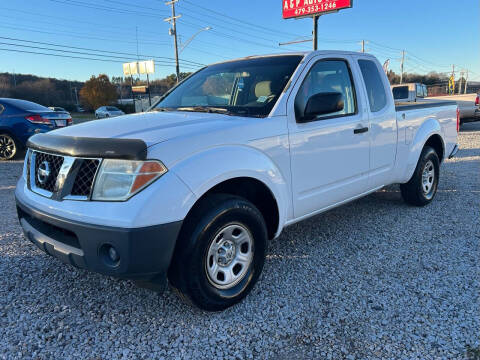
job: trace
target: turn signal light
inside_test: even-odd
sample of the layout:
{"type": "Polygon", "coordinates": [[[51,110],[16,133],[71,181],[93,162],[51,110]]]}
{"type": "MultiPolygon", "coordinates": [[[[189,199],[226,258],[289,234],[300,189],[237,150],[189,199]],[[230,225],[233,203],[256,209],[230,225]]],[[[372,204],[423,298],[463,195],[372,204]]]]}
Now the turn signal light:
{"type": "Polygon", "coordinates": [[[24,118],[32,123],[39,124],[44,124],[51,125],[51,121],[48,119],[44,118],[40,115],[29,115],[24,118]]]}

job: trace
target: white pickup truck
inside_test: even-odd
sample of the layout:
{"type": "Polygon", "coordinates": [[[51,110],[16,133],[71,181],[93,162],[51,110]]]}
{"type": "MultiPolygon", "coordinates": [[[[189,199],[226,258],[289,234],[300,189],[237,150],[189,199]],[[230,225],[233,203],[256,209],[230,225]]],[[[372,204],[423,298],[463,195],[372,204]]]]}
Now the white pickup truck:
{"type": "Polygon", "coordinates": [[[30,137],[23,173],[16,190],[18,216],[27,238],[47,253],[69,264],[108,275],[135,280],[139,285],[162,289],[168,279],[172,286],[198,307],[213,311],[227,308],[243,299],[258,280],[263,267],[269,240],[279,236],[286,226],[371,193],[389,184],[400,183],[403,198],[410,204],[422,207],[432,201],[436,193],[442,161],[456,154],[458,125],[457,106],[450,102],[395,105],[388,81],[378,61],[372,55],[338,51],[314,52],[250,57],[207,66],[190,76],[160,99],[149,112],[82,124],[30,137]]]}

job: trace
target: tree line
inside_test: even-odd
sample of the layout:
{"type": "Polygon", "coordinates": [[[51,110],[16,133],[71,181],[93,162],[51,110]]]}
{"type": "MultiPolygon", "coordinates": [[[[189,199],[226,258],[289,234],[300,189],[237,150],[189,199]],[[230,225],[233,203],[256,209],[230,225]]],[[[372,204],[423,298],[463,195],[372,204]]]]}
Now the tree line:
{"type": "MultiPolygon", "coordinates": [[[[100,106],[114,104],[120,99],[132,99],[131,86],[147,85],[146,80],[137,78],[112,77],[102,74],[95,76],[84,82],[64,80],[53,78],[46,78],[33,75],[5,73],[0,73],[0,97],[18,98],[35,102],[47,106],[60,106],[70,110],[75,110],[77,94],[80,104],[88,110],[94,110],[100,106]]],[[[449,80],[449,75],[435,72],[431,72],[425,75],[406,72],[403,76],[403,83],[421,83],[426,84],[434,95],[444,93],[449,80]]],[[[162,78],[150,81],[150,91],[153,96],[162,95],[175,85],[177,81],[175,73],[162,78]]],[[[398,84],[401,76],[391,70],[387,74],[390,84],[398,84]]],[[[191,73],[181,73],[181,78],[187,77],[191,73]]],[[[459,80],[456,80],[456,86],[458,91],[459,80]]]]}
{"type": "MultiPolygon", "coordinates": [[[[94,110],[100,106],[112,104],[116,103],[117,99],[131,99],[131,88],[132,82],[130,78],[116,77],[110,78],[104,74],[93,76],[85,82],[77,81],[64,80],[53,78],[48,78],[27,74],[0,73],[0,97],[21,99],[31,101],[46,106],[60,106],[70,111],[74,111],[76,107],[77,96],[80,104],[88,110],[94,110]]],[[[157,79],[150,81],[150,87],[152,95],[162,95],[176,84],[176,75],[172,74],[161,79],[157,79]]],[[[138,78],[133,78],[133,86],[146,85],[146,80],[142,80],[138,78]]],[[[181,73],[182,78],[186,77],[191,73],[181,73]]]]}

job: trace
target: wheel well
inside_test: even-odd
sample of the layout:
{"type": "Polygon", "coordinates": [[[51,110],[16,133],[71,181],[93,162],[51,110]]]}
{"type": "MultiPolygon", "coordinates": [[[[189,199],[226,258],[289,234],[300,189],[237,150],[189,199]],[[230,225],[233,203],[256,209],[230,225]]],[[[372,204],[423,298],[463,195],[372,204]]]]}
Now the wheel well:
{"type": "MultiPolygon", "coordinates": [[[[267,226],[268,235],[269,239],[273,239],[277,231],[279,223],[279,212],[277,203],[269,188],[262,182],[256,179],[247,177],[230,179],[218,184],[205,193],[201,198],[213,193],[229,194],[242,197],[254,204],[262,214],[267,226]]],[[[199,199],[197,203],[201,200],[199,199]]]]}
{"type": "Polygon", "coordinates": [[[425,146],[429,146],[433,148],[436,152],[439,158],[440,162],[442,162],[444,157],[444,147],[443,142],[440,136],[436,134],[430,137],[425,144],[425,146]]]}

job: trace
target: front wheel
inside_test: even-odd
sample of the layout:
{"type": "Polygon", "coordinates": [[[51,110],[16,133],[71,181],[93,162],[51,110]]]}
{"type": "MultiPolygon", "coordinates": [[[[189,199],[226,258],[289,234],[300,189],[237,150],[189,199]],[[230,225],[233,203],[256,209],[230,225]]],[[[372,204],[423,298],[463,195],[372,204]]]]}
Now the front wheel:
{"type": "Polygon", "coordinates": [[[439,180],[440,170],[440,161],[436,152],[433,148],[426,146],[422,151],[416,168],[412,177],[408,183],[400,185],[401,193],[404,200],[409,204],[417,206],[424,206],[430,203],[434,198],[436,194],[439,180]]]}
{"type": "Polygon", "coordinates": [[[262,271],[266,254],[267,242],[267,229],[262,215],[256,207],[248,201],[240,197],[220,194],[213,194],[204,199],[200,203],[187,218],[179,237],[169,273],[169,278],[172,285],[186,298],[201,309],[209,311],[217,311],[225,309],[241,301],[252,289],[262,271]]]}
{"type": "Polygon", "coordinates": [[[14,159],[18,152],[18,146],[14,138],[11,136],[7,134],[0,134],[0,160],[10,160],[14,159]]]}

